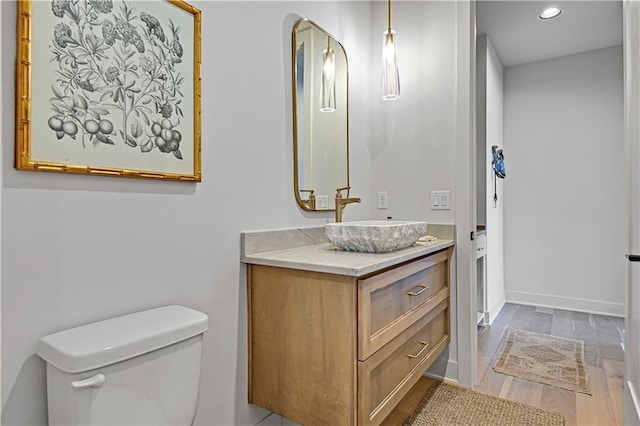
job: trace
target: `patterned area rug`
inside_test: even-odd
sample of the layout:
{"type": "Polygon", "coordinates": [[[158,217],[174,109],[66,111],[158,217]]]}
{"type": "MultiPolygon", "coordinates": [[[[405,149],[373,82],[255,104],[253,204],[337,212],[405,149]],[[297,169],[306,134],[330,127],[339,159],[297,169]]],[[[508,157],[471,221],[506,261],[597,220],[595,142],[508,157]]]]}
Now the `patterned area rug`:
{"type": "Polygon", "coordinates": [[[525,426],[561,426],[565,424],[564,418],[560,413],[543,410],[538,408],[484,394],[468,389],[443,383],[439,383],[432,386],[416,410],[405,422],[405,426],[465,426],[469,425],[480,426],[512,425],[525,426]]]}
{"type": "Polygon", "coordinates": [[[584,341],[534,333],[522,330],[508,329],[505,345],[502,353],[493,368],[496,372],[562,388],[591,395],[591,388],[584,358],[584,341]]]}

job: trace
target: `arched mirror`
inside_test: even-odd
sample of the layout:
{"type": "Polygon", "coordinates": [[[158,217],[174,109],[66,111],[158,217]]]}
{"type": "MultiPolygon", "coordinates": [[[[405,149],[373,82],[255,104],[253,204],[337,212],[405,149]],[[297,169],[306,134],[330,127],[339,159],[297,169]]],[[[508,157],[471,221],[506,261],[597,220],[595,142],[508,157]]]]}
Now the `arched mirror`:
{"type": "Polygon", "coordinates": [[[323,29],[309,19],[301,19],[294,26],[292,35],[293,67],[294,189],[297,202],[304,209],[310,211],[334,210],[336,189],[349,186],[348,153],[348,90],[347,59],[343,46],[323,29]]]}

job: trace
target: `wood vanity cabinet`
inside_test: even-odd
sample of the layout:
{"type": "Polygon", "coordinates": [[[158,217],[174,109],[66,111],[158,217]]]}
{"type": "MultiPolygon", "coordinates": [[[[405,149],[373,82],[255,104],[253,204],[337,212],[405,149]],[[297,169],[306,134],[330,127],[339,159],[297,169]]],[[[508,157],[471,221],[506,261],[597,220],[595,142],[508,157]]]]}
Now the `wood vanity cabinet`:
{"type": "Polygon", "coordinates": [[[302,425],[365,425],[378,424],[383,420],[449,344],[449,276],[452,247],[361,277],[349,276],[251,264],[247,264],[249,328],[249,402],[257,405],[302,425]]]}

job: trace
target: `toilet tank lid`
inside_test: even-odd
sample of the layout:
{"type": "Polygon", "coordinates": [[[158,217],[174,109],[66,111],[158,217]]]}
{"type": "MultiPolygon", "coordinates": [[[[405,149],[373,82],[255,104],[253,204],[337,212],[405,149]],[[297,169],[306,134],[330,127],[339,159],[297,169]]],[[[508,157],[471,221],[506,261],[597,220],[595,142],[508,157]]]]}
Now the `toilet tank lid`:
{"type": "Polygon", "coordinates": [[[105,320],[54,333],[41,338],[38,344],[37,354],[49,363],[61,370],[70,373],[83,372],[128,359],[178,342],[203,333],[208,329],[208,316],[201,312],[178,305],[172,305],[134,313],[105,320]]]}

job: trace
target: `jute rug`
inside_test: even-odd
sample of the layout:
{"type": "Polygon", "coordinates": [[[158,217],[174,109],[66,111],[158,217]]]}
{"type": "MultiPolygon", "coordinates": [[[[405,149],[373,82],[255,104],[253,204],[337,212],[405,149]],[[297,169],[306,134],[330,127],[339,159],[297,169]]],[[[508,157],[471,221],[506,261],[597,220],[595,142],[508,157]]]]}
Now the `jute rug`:
{"type": "Polygon", "coordinates": [[[432,386],[416,410],[405,422],[405,426],[488,426],[507,425],[530,426],[562,426],[565,422],[563,417],[560,413],[543,410],[538,408],[488,395],[471,390],[443,383],[439,383],[432,386]]]}
{"type": "Polygon", "coordinates": [[[586,394],[591,394],[590,380],[587,374],[584,358],[584,341],[534,333],[522,330],[508,329],[505,345],[503,350],[493,369],[497,372],[586,394]]]}

